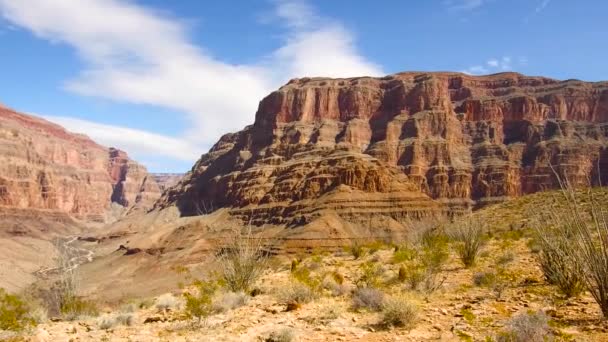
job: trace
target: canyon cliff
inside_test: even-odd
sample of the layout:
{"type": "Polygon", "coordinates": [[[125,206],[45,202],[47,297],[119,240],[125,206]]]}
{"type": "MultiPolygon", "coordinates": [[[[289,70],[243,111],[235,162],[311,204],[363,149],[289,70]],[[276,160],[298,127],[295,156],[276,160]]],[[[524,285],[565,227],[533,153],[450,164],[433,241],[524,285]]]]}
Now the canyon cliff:
{"type": "Polygon", "coordinates": [[[236,133],[226,134],[196,164],[178,185],[168,190],[157,204],[159,208],[176,205],[184,217],[230,207],[231,213],[257,225],[266,223],[296,225],[306,224],[320,211],[331,208],[343,218],[385,215],[398,221],[409,218],[417,218],[439,210],[460,211],[559,186],[554,172],[576,184],[605,181],[608,176],[608,82],[561,81],[542,77],[530,77],[515,73],[504,73],[486,76],[472,76],[459,73],[404,72],[380,78],[363,77],[344,79],[314,78],[294,79],[261,101],[253,124],[236,133]]]}
{"type": "Polygon", "coordinates": [[[149,208],[160,195],[160,190],[153,177],[149,176],[145,167],[129,159],[125,152],[99,145],[84,135],[71,133],[59,126],[42,119],[19,113],[5,107],[0,107],[0,209],[8,213],[20,209],[47,213],[49,217],[63,214],[84,221],[105,221],[113,202],[125,207],[149,208]]]}

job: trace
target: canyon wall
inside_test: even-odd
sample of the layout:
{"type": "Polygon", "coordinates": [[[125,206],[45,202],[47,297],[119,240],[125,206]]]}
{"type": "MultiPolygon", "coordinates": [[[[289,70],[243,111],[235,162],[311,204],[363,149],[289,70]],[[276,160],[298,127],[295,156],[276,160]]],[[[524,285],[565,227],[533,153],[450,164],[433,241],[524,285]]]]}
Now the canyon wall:
{"type": "Polygon", "coordinates": [[[47,213],[49,217],[61,213],[77,219],[89,221],[106,221],[112,201],[126,207],[150,207],[160,195],[159,187],[143,166],[129,159],[125,152],[99,145],[83,135],[71,133],[59,126],[42,119],[19,113],[5,107],[0,107],[0,211],[13,212],[17,209],[47,213]]]}
{"type": "Polygon", "coordinates": [[[306,213],[331,208],[347,216],[385,212],[393,219],[417,217],[436,210],[438,205],[450,211],[463,210],[558,186],[554,172],[576,184],[598,183],[608,177],[608,82],[591,83],[574,80],[560,81],[542,77],[530,77],[515,73],[504,73],[486,76],[471,76],[459,73],[426,73],[406,72],[379,78],[364,77],[344,79],[312,78],[295,79],[260,101],[254,124],[239,132],[225,135],[176,186],[168,190],[156,205],[161,208],[176,204],[185,217],[226,207],[232,208],[233,213],[255,223],[284,223],[297,225],[308,220],[306,213]]]}

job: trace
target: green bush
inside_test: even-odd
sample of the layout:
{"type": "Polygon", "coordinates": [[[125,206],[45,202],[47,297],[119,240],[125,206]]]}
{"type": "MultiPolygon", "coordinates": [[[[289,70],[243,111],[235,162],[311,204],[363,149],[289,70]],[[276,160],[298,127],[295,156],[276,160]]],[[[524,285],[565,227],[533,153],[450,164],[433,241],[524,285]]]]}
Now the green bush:
{"type": "Polygon", "coordinates": [[[28,327],[35,326],[36,322],[30,317],[28,305],[18,296],[7,293],[4,289],[0,289],[0,330],[20,331],[28,327]]]}
{"type": "Polygon", "coordinates": [[[68,320],[74,320],[78,319],[82,317],[94,317],[99,315],[99,311],[96,304],[92,301],[85,300],[77,297],[71,297],[65,299],[61,304],[60,311],[64,318],[68,320]]]}
{"type": "Polygon", "coordinates": [[[382,276],[384,272],[381,266],[376,263],[368,262],[361,265],[360,269],[361,273],[360,277],[355,281],[355,285],[360,288],[363,287],[372,288],[376,288],[381,286],[382,282],[382,276]]]}
{"type": "Polygon", "coordinates": [[[353,256],[355,260],[357,260],[365,255],[365,250],[363,246],[358,240],[354,240],[350,246],[349,249],[350,252],[353,256]]]}
{"type": "Polygon", "coordinates": [[[264,251],[264,246],[262,240],[253,236],[251,229],[242,234],[240,231],[234,233],[232,237],[227,242],[225,247],[220,251],[218,259],[220,266],[219,274],[224,286],[233,292],[243,292],[248,293],[262,274],[268,267],[268,258],[264,251]]]}
{"type": "Polygon", "coordinates": [[[193,285],[195,289],[194,293],[190,293],[188,292],[184,293],[186,314],[191,318],[197,318],[199,323],[214,311],[213,304],[213,297],[218,286],[217,282],[196,280],[193,285]]]}

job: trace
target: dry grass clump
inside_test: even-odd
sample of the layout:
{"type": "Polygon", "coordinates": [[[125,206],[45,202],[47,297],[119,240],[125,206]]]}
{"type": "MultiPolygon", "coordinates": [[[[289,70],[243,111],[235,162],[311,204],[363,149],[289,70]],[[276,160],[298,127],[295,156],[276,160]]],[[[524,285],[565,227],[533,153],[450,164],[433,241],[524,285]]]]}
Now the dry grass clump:
{"type": "Polygon", "coordinates": [[[381,309],[382,315],[382,325],[387,326],[400,327],[409,330],[413,329],[417,324],[419,310],[416,304],[406,298],[399,296],[387,298],[384,302],[381,309]]]}
{"type": "Polygon", "coordinates": [[[279,330],[271,332],[264,340],[266,342],[290,342],[294,340],[295,336],[295,335],[292,329],[288,328],[284,328],[279,330]]]}
{"type": "Polygon", "coordinates": [[[483,237],[484,231],[484,224],[478,219],[471,216],[463,220],[459,221],[459,223],[450,228],[450,237],[456,242],[456,251],[460,259],[466,268],[472,267],[475,263],[477,257],[483,245],[484,241],[483,237]]]}
{"type": "Polygon", "coordinates": [[[309,286],[297,281],[293,281],[279,293],[280,300],[286,303],[294,305],[299,306],[303,304],[308,303],[318,298],[318,293],[315,293],[309,286]]]}
{"type": "Polygon", "coordinates": [[[359,240],[353,240],[353,241],[349,247],[349,251],[352,256],[353,256],[355,260],[357,260],[364,256],[366,251],[364,247],[359,240]]]}
{"type": "Polygon", "coordinates": [[[155,304],[156,309],[163,311],[175,311],[180,309],[182,305],[182,301],[169,292],[160,296],[156,299],[155,304]]]}
{"type": "Polygon", "coordinates": [[[248,293],[268,266],[268,258],[264,251],[264,245],[262,239],[255,237],[252,233],[251,228],[247,228],[245,232],[236,231],[220,252],[218,258],[220,266],[219,275],[224,285],[232,292],[244,292],[248,293]]]}
{"type": "Polygon", "coordinates": [[[506,324],[506,329],[497,336],[497,342],[540,342],[553,341],[554,337],[551,329],[549,325],[549,318],[542,312],[538,312],[532,313],[521,314],[514,317],[506,324]]]}
{"type": "Polygon", "coordinates": [[[212,305],[215,312],[226,312],[246,305],[249,299],[248,295],[242,292],[237,293],[231,292],[226,292],[228,293],[223,293],[213,299],[212,305]]]}
{"type": "Polygon", "coordinates": [[[362,309],[366,309],[372,311],[379,311],[383,308],[384,300],[385,296],[383,292],[375,288],[369,288],[365,287],[356,289],[352,297],[352,308],[357,311],[362,309]]]}
{"type": "Polygon", "coordinates": [[[113,315],[105,315],[98,318],[97,323],[98,327],[103,330],[108,330],[113,328],[118,325],[131,326],[135,323],[135,318],[134,314],[130,313],[121,313],[113,315]]]}

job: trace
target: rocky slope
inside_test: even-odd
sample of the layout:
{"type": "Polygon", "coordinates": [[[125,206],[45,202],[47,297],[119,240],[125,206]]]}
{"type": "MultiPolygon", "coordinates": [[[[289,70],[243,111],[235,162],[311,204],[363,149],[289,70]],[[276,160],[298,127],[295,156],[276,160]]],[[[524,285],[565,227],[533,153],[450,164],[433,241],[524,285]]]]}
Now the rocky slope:
{"type": "Polygon", "coordinates": [[[175,187],[166,192],[156,206],[165,207],[175,204],[185,216],[226,207],[233,208],[232,212],[256,223],[282,223],[300,225],[309,221],[313,212],[332,207],[343,217],[382,213],[395,220],[423,215],[436,209],[437,201],[454,211],[507,199],[559,185],[551,169],[575,183],[597,182],[599,174],[606,180],[608,167],[608,82],[591,83],[574,80],[561,81],[540,77],[530,77],[515,73],[504,73],[486,76],[471,76],[458,73],[420,73],[408,72],[377,78],[364,77],[345,79],[312,78],[294,79],[261,101],[254,124],[237,133],[226,135],[196,163],[192,171],[175,187]]]}
{"type": "Polygon", "coordinates": [[[148,208],[160,197],[159,187],[144,167],[129,159],[125,152],[100,146],[85,136],[71,133],[59,126],[35,117],[19,113],[0,105],[0,271],[0,287],[15,291],[36,280],[35,272],[54,267],[56,252],[52,242],[54,238],[79,234],[87,227],[98,226],[105,222],[113,221],[128,210],[148,208]]]}
{"type": "Polygon", "coordinates": [[[71,133],[59,126],[35,117],[19,113],[5,107],[0,107],[0,208],[40,210],[67,214],[78,219],[98,221],[104,221],[112,202],[128,207],[135,206],[149,206],[160,196],[160,191],[154,179],[148,175],[144,167],[129,159],[125,152],[100,146],[85,136],[71,133]]]}

